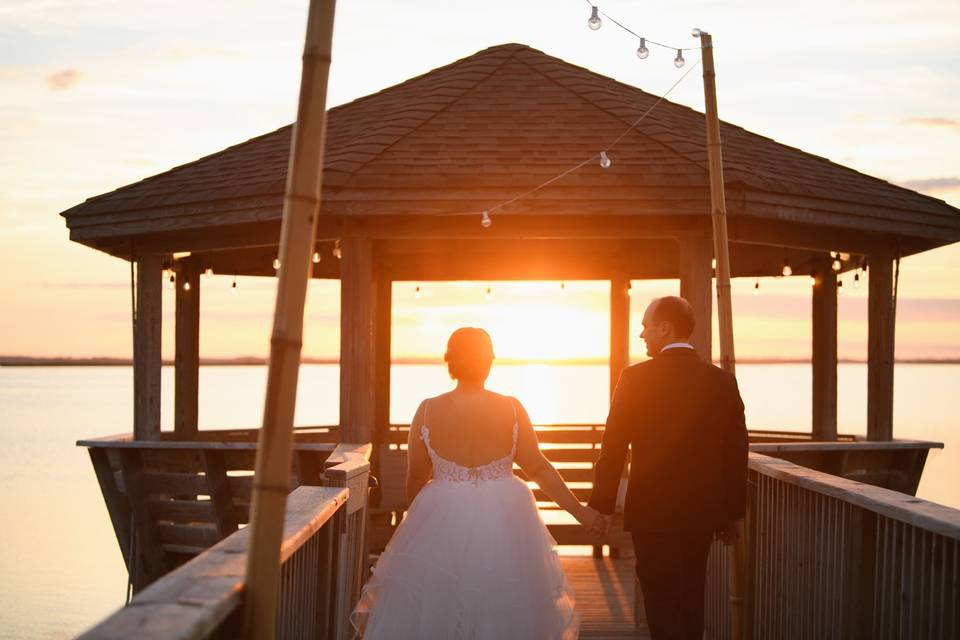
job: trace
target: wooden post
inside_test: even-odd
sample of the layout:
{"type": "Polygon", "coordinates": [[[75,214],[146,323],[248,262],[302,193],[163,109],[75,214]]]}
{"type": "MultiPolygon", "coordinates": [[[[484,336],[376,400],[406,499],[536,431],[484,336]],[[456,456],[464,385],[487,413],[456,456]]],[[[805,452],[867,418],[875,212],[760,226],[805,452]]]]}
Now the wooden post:
{"type": "Polygon", "coordinates": [[[889,441],[893,439],[893,407],[895,324],[893,297],[892,259],[885,256],[869,256],[868,263],[869,300],[868,305],[868,361],[867,440],[889,441]]]}
{"type": "Polygon", "coordinates": [[[618,275],[610,280],[610,395],[612,396],[621,373],[629,364],[630,332],[630,298],[629,293],[630,279],[622,275],[618,275]]]}
{"type": "Polygon", "coordinates": [[[714,247],[710,238],[685,237],[680,239],[679,263],[680,279],[680,295],[693,305],[695,317],[695,326],[691,341],[700,356],[707,362],[712,362],[712,292],[713,284],[712,263],[714,247]]]}
{"type": "Polygon", "coordinates": [[[133,349],[134,385],[134,440],[154,440],[160,438],[161,398],[162,265],[161,257],[157,255],[142,255],[137,257],[136,302],[133,349]]]}
{"type": "MultiPolygon", "coordinates": [[[[708,159],[709,164],[713,235],[717,265],[717,294],[721,364],[724,370],[735,374],[735,358],[730,287],[730,269],[720,132],[718,115],[712,42],[710,33],[699,31],[694,32],[701,38],[708,159]]],[[[728,547],[730,556],[730,575],[731,637],[735,640],[744,639],[745,622],[743,614],[745,563],[745,540],[742,534],[738,542],[728,547]]]]}
{"type": "Polygon", "coordinates": [[[821,263],[815,269],[816,284],[812,288],[812,436],[814,440],[827,441],[837,440],[837,401],[838,321],[837,278],[829,263],[821,263]]]}
{"type": "Polygon", "coordinates": [[[195,440],[198,430],[199,342],[200,302],[200,288],[199,267],[194,260],[187,259],[178,264],[176,285],[175,366],[174,430],[176,440],[195,440]]]}
{"type": "MultiPolygon", "coordinates": [[[[375,321],[374,331],[375,371],[375,409],[374,414],[375,434],[384,434],[390,425],[391,358],[392,300],[392,281],[384,276],[376,277],[375,321]]],[[[372,455],[377,455],[375,450],[372,455]]],[[[375,442],[380,439],[374,438],[375,442]]]]}
{"type": "Polygon", "coordinates": [[[326,97],[330,63],[335,0],[311,0],[308,13],[297,118],[293,129],[283,207],[279,253],[281,263],[271,340],[263,423],[259,436],[253,485],[244,600],[244,635],[249,639],[270,640],[274,638],[280,568],[279,563],[292,457],[293,425],[303,332],[304,308],[320,205],[326,126],[326,97]]]}
{"type": "Polygon", "coordinates": [[[375,425],[376,389],[376,359],[375,346],[376,287],[374,278],[372,241],[368,238],[343,238],[341,242],[342,255],[340,268],[341,278],[340,427],[342,442],[363,443],[372,442],[375,425]]]}

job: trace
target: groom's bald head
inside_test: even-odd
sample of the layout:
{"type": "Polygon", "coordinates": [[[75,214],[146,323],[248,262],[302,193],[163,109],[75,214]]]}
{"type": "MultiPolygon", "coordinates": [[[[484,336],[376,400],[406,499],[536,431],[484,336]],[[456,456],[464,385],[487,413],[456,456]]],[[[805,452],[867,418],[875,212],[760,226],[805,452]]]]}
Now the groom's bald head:
{"type": "Polygon", "coordinates": [[[652,300],[650,305],[651,317],[654,322],[667,322],[673,327],[676,339],[687,340],[692,334],[695,327],[695,319],[693,309],[687,300],[678,296],[667,296],[652,300]]]}
{"type": "Polygon", "coordinates": [[[657,355],[665,346],[674,342],[687,341],[693,332],[695,321],[692,307],[683,297],[669,296],[655,299],[649,304],[643,318],[643,331],[640,337],[646,342],[648,355],[652,357],[657,355]]]}

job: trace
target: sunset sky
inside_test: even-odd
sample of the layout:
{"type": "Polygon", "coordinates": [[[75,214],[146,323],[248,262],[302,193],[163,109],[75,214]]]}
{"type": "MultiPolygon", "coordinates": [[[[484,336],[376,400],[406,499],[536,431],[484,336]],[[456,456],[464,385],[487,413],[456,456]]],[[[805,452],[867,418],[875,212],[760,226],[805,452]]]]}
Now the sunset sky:
{"type": "MultiPolygon", "coordinates": [[[[295,114],[307,1],[219,1],[5,0],[0,6],[0,194],[0,355],[129,357],[131,349],[128,264],[69,241],[60,211],[89,198],[290,123],[295,114]]],[[[783,3],[741,0],[737,2],[603,2],[600,8],[649,38],[685,47],[697,46],[689,28],[702,27],[715,35],[720,117],[755,132],[960,206],[960,49],[954,31],[960,19],[960,3],[928,0],[783,3]]],[[[654,48],[645,62],[635,57],[636,41],[607,22],[597,33],[588,30],[589,5],[581,0],[405,3],[370,0],[338,4],[328,105],[336,106],[497,44],[516,41],[659,95],[679,76],[669,51],[654,48]]],[[[604,358],[608,349],[607,283],[477,283],[422,283],[418,300],[412,283],[397,283],[394,294],[394,356],[437,357],[450,330],[464,324],[488,327],[501,358],[604,358]]],[[[903,260],[897,333],[899,357],[960,358],[960,245],[903,260]]],[[[760,296],[752,295],[754,280],[734,282],[737,348],[740,357],[807,357],[810,347],[810,289],[806,278],[761,280],[760,296]]],[[[222,357],[267,354],[275,281],[241,277],[238,295],[231,295],[227,277],[203,280],[201,356],[222,357]]],[[[314,282],[309,293],[304,356],[337,357],[339,290],[337,282],[314,282]]],[[[859,359],[866,356],[866,288],[854,290],[849,275],[840,305],[840,356],[859,359]]],[[[635,283],[633,353],[640,358],[639,317],[650,296],[678,292],[677,282],[635,283]]],[[[702,86],[695,72],[671,94],[671,99],[702,111],[702,86]]],[[[165,357],[172,356],[173,291],[165,291],[165,357]]]]}

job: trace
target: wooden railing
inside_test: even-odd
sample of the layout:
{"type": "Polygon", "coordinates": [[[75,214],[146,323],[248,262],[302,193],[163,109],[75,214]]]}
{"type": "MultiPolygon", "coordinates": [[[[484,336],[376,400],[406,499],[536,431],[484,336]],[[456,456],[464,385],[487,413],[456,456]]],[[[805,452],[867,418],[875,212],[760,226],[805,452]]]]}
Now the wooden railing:
{"type": "MultiPolygon", "coordinates": [[[[872,638],[960,638],[960,511],[932,503],[905,494],[844,479],[756,453],[750,453],[748,511],[745,530],[748,561],[745,613],[747,638],[872,638]]],[[[728,595],[729,558],[723,546],[715,541],[708,564],[705,619],[707,638],[730,638],[728,595]]]]}
{"type": "MultiPolygon", "coordinates": [[[[302,486],[294,490],[288,498],[281,555],[281,573],[277,620],[277,638],[346,638],[350,637],[349,614],[358,598],[366,570],[364,545],[369,471],[369,445],[362,445],[351,451],[338,447],[339,455],[328,458],[323,487],[302,486]]],[[[173,639],[232,638],[243,636],[241,628],[248,530],[241,529],[144,589],[126,606],[81,636],[85,639],[141,638],[147,640],[173,639]]]]}

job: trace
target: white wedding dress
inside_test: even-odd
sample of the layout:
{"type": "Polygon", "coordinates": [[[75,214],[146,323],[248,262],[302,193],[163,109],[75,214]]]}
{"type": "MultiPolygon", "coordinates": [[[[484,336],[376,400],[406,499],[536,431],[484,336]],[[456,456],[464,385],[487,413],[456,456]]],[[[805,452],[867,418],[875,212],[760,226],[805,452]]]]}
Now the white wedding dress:
{"type": "Polygon", "coordinates": [[[566,640],[578,637],[579,619],[574,609],[574,596],[562,570],[553,539],[539,515],[532,491],[512,470],[516,450],[518,425],[515,418],[510,454],[480,467],[465,467],[439,456],[431,445],[425,410],[421,436],[433,464],[433,478],[418,494],[377,562],[350,620],[365,640],[391,639],[448,640],[566,640]]]}

